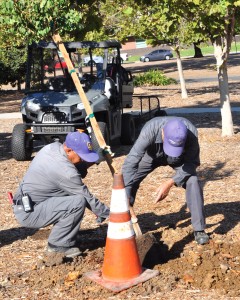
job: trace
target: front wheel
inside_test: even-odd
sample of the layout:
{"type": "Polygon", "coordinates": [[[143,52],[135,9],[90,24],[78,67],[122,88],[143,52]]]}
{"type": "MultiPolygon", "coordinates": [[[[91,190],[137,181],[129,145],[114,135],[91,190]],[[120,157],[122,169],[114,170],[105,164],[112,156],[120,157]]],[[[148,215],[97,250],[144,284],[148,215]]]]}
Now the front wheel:
{"type": "Polygon", "coordinates": [[[26,130],[30,127],[25,124],[16,124],[13,129],[12,136],[11,144],[12,154],[13,158],[17,160],[17,161],[21,161],[30,160],[33,150],[33,141],[31,135],[26,132],[26,130]]]}
{"type": "Polygon", "coordinates": [[[170,56],[167,55],[165,58],[166,60],[170,60],[170,56]]]}
{"type": "Polygon", "coordinates": [[[149,62],[150,60],[147,56],[144,60],[144,62],[149,62]]]}
{"type": "Polygon", "coordinates": [[[135,142],[136,136],[136,131],[135,124],[134,120],[132,116],[128,114],[124,114],[122,117],[121,137],[120,139],[122,144],[127,145],[131,145],[135,142]]]}

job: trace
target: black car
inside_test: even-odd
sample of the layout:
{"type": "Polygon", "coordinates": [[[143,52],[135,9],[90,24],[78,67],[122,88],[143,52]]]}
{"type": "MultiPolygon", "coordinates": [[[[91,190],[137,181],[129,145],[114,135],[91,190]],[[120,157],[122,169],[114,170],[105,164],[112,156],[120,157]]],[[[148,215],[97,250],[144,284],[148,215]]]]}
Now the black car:
{"type": "Polygon", "coordinates": [[[173,57],[171,50],[163,49],[159,49],[161,50],[155,50],[147,54],[140,57],[140,61],[145,62],[161,60],[168,60],[173,57]]]}

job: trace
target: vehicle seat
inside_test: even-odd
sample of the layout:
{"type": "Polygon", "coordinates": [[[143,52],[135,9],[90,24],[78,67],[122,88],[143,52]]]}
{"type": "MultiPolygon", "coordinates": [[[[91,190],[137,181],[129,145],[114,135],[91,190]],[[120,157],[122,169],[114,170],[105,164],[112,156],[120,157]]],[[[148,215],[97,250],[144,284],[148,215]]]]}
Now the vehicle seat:
{"type": "Polygon", "coordinates": [[[70,78],[66,78],[60,77],[62,78],[50,78],[49,81],[49,88],[50,90],[59,91],[71,91],[75,89],[75,86],[73,80],[70,78]]]}

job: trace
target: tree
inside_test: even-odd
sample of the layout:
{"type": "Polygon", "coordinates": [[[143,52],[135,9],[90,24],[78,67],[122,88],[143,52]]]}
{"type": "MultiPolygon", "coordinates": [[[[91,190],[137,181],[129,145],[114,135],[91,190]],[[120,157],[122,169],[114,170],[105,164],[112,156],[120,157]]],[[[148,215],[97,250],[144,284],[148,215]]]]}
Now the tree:
{"type": "Polygon", "coordinates": [[[21,83],[23,83],[25,78],[26,66],[26,48],[19,48],[13,47],[10,49],[1,49],[0,54],[0,62],[1,60],[0,67],[0,85],[6,84],[10,83],[13,87],[17,85],[18,90],[21,90],[21,83]]]}
{"type": "Polygon", "coordinates": [[[146,0],[127,0],[125,11],[131,16],[131,20],[129,28],[132,29],[135,35],[147,38],[149,43],[154,46],[160,44],[164,41],[172,44],[177,56],[177,61],[182,92],[182,98],[187,98],[184,79],[181,69],[181,62],[179,50],[182,44],[188,45],[199,42],[199,40],[211,40],[214,46],[218,76],[222,122],[222,136],[233,136],[233,127],[228,84],[227,65],[227,61],[235,28],[239,28],[240,16],[240,0],[164,0],[160,1],[146,0]]]}
{"type": "Polygon", "coordinates": [[[222,0],[218,1],[206,0],[196,0],[188,16],[189,20],[191,20],[193,31],[197,34],[201,34],[209,38],[214,46],[214,53],[216,61],[220,94],[220,106],[222,121],[222,136],[230,136],[234,135],[230,101],[228,81],[227,62],[235,29],[235,28],[239,28],[240,16],[240,1],[230,0],[222,0]]]}
{"type": "Polygon", "coordinates": [[[198,46],[200,46],[200,42],[195,42],[193,43],[194,47],[194,49],[195,55],[194,53],[194,58],[199,58],[203,57],[203,55],[200,47],[198,46]]]}
{"type": "Polygon", "coordinates": [[[63,0],[1,0],[0,5],[0,10],[1,14],[0,21],[1,36],[2,36],[1,46],[19,46],[44,39],[51,39],[53,32],[57,32],[67,39],[84,38],[86,32],[99,28],[101,24],[101,19],[98,12],[98,1],[96,0],[85,1],[63,0]]]}
{"type": "Polygon", "coordinates": [[[128,18],[125,18],[126,29],[124,31],[126,37],[128,32],[129,34],[146,39],[148,44],[155,46],[163,44],[169,44],[176,54],[182,97],[185,100],[188,96],[184,77],[180,52],[182,45],[192,44],[193,41],[188,38],[193,35],[188,34],[191,29],[184,17],[186,12],[186,6],[183,2],[181,5],[178,1],[165,0],[161,1],[146,0],[148,1],[140,0],[137,1],[129,0],[124,2],[123,11],[128,18]]]}
{"type": "Polygon", "coordinates": [[[0,79],[0,83],[5,84],[11,82],[13,85],[17,83],[19,88],[23,77],[26,55],[19,55],[17,54],[23,46],[30,44],[34,41],[37,42],[41,40],[52,40],[52,34],[58,32],[63,35],[66,40],[83,39],[88,31],[101,28],[101,19],[98,10],[98,1],[94,0],[87,1],[59,0],[0,0],[0,53],[1,69],[5,71],[0,79]]]}

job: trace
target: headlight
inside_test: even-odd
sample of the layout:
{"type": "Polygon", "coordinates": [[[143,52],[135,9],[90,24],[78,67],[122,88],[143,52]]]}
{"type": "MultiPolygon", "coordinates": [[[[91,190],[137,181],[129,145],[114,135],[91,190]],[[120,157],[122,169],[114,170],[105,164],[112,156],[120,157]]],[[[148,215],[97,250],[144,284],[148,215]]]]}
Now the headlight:
{"type": "Polygon", "coordinates": [[[84,107],[83,103],[79,103],[78,102],[77,107],[79,110],[83,110],[84,108],[84,107]]]}
{"type": "Polygon", "coordinates": [[[39,103],[35,103],[31,101],[27,101],[26,104],[26,108],[31,111],[36,113],[37,112],[39,111],[41,107],[39,103]]]}

